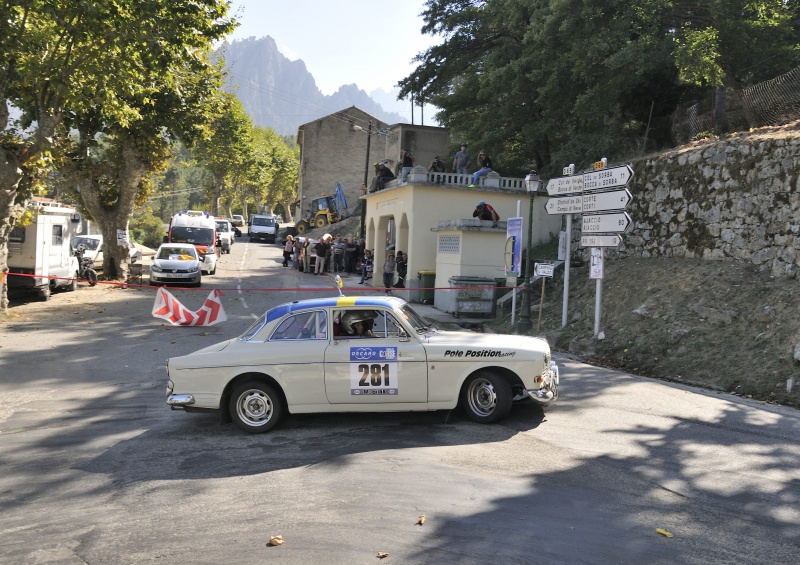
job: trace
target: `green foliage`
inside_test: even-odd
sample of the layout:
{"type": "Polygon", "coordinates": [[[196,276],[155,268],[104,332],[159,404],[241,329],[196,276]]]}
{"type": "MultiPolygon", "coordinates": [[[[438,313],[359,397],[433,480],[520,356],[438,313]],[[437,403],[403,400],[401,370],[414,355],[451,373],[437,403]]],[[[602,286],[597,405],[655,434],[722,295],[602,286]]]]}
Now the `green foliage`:
{"type": "MultiPolygon", "coordinates": [[[[428,100],[441,109],[437,119],[472,145],[488,150],[501,174],[520,175],[532,167],[544,172],[559,172],[566,163],[589,163],[601,154],[612,157],[641,148],[652,106],[656,123],[665,121],[682,99],[694,96],[697,85],[744,84],[771,78],[800,64],[797,36],[800,29],[799,3],[776,0],[609,0],[604,2],[576,0],[429,0],[424,11],[425,32],[441,34],[443,42],[416,56],[421,65],[400,83],[401,95],[428,100]]],[[[669,127],[648,130],[648,147],[671,144],[669,127]]]]}
{"type": "Polygon", "coordinates": [[[152,213],[148,211],[135,215],[131,220],[129,228],[131,236],[133,240],[146,246],[155,249],[159,247],[162,242],[165,231],[162,219],[152,213]]]}

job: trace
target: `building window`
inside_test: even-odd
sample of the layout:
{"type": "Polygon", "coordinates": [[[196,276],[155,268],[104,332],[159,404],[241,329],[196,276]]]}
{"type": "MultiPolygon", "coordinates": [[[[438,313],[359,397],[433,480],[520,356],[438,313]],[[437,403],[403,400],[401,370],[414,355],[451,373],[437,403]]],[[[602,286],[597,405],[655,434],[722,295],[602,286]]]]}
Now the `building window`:
{"type": "Polygon", "coordinates": [[[451,236],[439,236],[438,245],[438,252],[444,254],[460,254],[460,244],[461,236],[457,235],[451,236]]]}
{"type": "Polygon", "coordinates": [[[52,245],[59,246],[63,244],[63,233],[61,225],[52,225],[52,245]]]}

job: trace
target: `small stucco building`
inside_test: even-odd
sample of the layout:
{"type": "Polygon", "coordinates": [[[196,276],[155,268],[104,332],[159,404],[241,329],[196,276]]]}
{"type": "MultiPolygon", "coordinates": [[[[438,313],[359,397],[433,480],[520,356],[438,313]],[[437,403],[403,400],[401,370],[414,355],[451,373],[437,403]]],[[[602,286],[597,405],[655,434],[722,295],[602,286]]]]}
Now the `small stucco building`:
{"type": "MultiPolygon", "coordinates": [[[[506,219],[517,216],[518,204],[524,221],[521,245],[526,246],[529,199],[523,178],[505,177],[493,172],[481,179],[477,187],[470,187],[472,175],[441,174],[429,173],[421,166],[415,167],[405,183],[399,180],[388,183],[386,189],[363,196],[366,207],[366,246],[375,253],[375,286],[380,286],[380,274],[389,247],[408,254],[407,290],[396,293],[410,301],[420,301],[418,272],[435,272],[435,288],[450,287],[450,277],[480,277],[494,280],[505,276],[506,219]],[[487,202],[500,214],[501,222],[475,220],[472,215],[479,200],[487,202]]],[[[548,196],[538,193],[534,198],[532,245],[545,242],[561,230],[561,217],[547,214],[545,206],[548,196]]],[[[436,290],[436,307],[447,295],[436,290]]]]}

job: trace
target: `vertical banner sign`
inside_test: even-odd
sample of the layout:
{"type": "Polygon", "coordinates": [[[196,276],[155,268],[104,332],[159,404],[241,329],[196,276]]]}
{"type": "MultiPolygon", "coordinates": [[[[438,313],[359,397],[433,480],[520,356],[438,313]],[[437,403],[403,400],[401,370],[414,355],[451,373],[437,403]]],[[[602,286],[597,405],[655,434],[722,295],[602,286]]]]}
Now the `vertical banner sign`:
{"type": "Polygon", "coordinates": [[[506,276],[512,273],[517,276],[521,270],[521,250],[522,236],[523,218],[520,217],[508,218],[507,225],[507,239],[513,242],[510,246],[511,256],[510,261],[506,260],[506,276]]]}
{"type": "Polygon", "coordinates": [[[383,395],[398,396],[398,388],[397,347],[350,347],[350,369],[351,395],[356,396],[383,395]]]}
{"type": "Polygon", "coordinates": [[[591,252],[590,257],[591,261],[590,266],[590,279],[603,279],[604,262],[603,259],[604,257],[603,248],[591,248],[591,252]]]}

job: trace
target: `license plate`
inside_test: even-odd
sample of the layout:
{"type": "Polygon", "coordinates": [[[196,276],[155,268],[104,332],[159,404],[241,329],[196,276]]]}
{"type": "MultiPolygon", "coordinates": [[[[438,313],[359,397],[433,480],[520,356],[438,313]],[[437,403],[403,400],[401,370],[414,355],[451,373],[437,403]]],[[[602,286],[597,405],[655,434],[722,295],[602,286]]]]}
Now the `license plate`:
{"type": "Polygon", "coordinates": [[[187,275],[182,273],[161,273],[159,276],[163,278],[183,278],[187,277],[187,275]]]}

